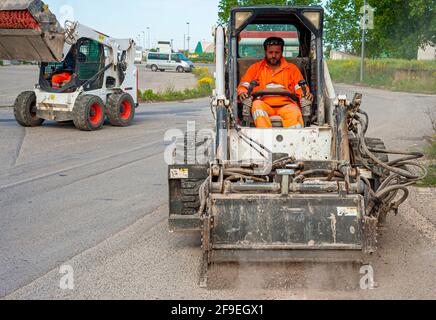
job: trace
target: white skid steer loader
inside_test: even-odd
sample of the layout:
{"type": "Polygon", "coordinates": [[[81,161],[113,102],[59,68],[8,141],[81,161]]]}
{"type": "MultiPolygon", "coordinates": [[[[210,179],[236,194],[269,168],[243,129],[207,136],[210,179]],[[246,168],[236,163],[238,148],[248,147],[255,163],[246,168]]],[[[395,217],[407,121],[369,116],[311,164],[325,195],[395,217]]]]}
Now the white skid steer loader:
{"type": "Polygon", "coordinates": [[[408,187],[425,177],[426,171],[417,161],[423,154],[387,150],[382,140],[366,137],[370,117],[361,109],[362,95],[357,93],[351,102],[346,96],[336,95],[327,66],[323,58],[323,8],[318,6],[295,7],[290,6],[233,7],[227,31],[222,26],[215,29],[216,67],[216,88],[212,103],[216,120],[215,133],[210,136],[188,131],[186,141],[174,143],[173,164],[169,166],[169,227],[172,232],[201,232],[203,256],[200,285],[207,288],[208,271],[212,264],[228,263],[319,262],[323,263],[364,262],[377,250],[378,226],[384,224],[388,213],[396,213],[409,194],[408,187]],[[249,66],[264,58],[264,40],[272,36],[284,38],[284,57],[300,69],[314,97],[313,105],[306,106],[290,91],[262,88],[256,78],[250,83],[248,99],[240,100],[236,90],[249,66]],[[279,96],[294,95],[306,120],[304,128],[284,128],[281,118],[271,117],[272,128],[261,129],[255,127],[252,111],[253,101],[268,96],[279,96]],[[389,160],[389,154],[405,156],[394,160],[389,160]]]}
{"type": "Polygon", "coordinates": [[[79,130],[92,131],[101,129],[107,115],[110,125],[125,127],[132,123],[138,103],[137,91],[138,81],[138,71],[134,63],[136,48],[135,42],[131,39],[115,39],[78,23],[67,21],[62,29],[56,18],[41,0],[25,0],[11,1],[7,0],[0,3],[0,59],[32,61],[40,62],[40,71],[39,80],[33,91],[27,91],[20,94],[15,101],[14,114],[17,121],[20,125],[27,127],[39,126],[46,120],[54,120],[59,122],[72,121],[79,130]]]}

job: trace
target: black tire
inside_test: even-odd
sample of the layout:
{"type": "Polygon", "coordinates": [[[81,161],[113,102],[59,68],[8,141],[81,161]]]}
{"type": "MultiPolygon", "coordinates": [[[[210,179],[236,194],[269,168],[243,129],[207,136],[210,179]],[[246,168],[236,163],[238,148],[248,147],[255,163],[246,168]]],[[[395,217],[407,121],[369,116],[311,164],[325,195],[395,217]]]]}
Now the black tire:
{"type": "Polygon", "coordinates": [[[165,69],[159,69],[160,72],[165,72],[165,69]]]}
{"type": "Polygon", "coordinates": [[[115,93],[108,96],[107,107],[107,112],[109,121],[111,125],[121,127],[126,127],[131,125],[135,116],[135,104],[133,99],[131,95],[127,93],[115,93]]]}
{"type": "MultiPolygon", "coordinates": [[[[195,135],[195,138],[190,136],[188,142],[188,133],[185,133],[184,137],[177,140],[173,156],[173,163],[177,165],[192,165],[194,164],[209,167],[209,163],[206,164],[202,163],[200,164],[195,162],[197,158],[191,160],[191,156],[188,152],[188,148],[198,148],[205,147],[203,156],[210,161],[211,157],[210,150],[206,146],[211,138],[209,135],[199,136],[199,132],[190,132],[189,135],[195,135]],[[177,150],[183,151],[183,154],[177,150]]],[[[200,186],[204,183],[205,179],[182,179],[180,189],[181,199],[183,206],[182,215],[196,215],[200,208],[200,199],[199,192],[200,186]]],[[[196,151],[194,156],[198,156],[196,151]]]]}
{"type": "Polygon", "coordinates": [[[32,91],[27,91],[21,93],[16,99],[14,106],[14,115],[17,123],[24,127],[36,127],[42,125],[44,119],[39,118],[36,114],[36,94],[32,91]]]}
{"type": "Polygon", "coordinates": [[[84,131],[95,131],[101,129],[104,123],[105,117],[105,107],[102,99],[97,96],[91,95],[82,95],[77,98],[73,110],[73,122],[77,129],[84,131]]]}
{"type": "Polygon", "coordinates": [[[156,65],[152,65],[151,67],[151,71],[156,72],[159,70],[157,66],[156,65]]]}
{"type": "Polygon", "coordinates": [[[188,134],[188,133],[185,133],[184,138],[177,139],[176,144],[173,155],[173,164],[177,165],[190,164],[197,164],[197,152],[199,148],[203,148],[204,154],[200,155],[207,159],[211,160],[211,151],[213,154],[213,150],[209,150],[210,146],[207,145],[213,137],[205,136],[199,137],[199,131],[189,133],[190,135],[194,134],[196,137],[190,136],[188,140],[188,134]],[[190,150],[195,149],[195,152],[188,152],[188,148],[190,150]],[[188,142],[190,144],[188,147],[188,142]]]}
{"type": "MultiPolygon", "coordinates": [[[[353,157],[353,166],[363,168],[364,166],[361,158],[359,157],[360,153],[358,150],[358,139],[350,139],[350,144],[352,148],[353,154],[352,159],[353,157]]],[[[387,150],[385,144],[381,139],[373,138],[365,138],[366,143],[369,149],[387,150]]],[[[368,163],[370,168],[376,169],[375,171],[381,175],[385,173],[383,169],[378,168],[374,168],[374,164],[372,160],[367,157],[362,158],[368,163]]],[[[388,154],[380,153],[374,153],[375,156],[380,160],[385,163],[389,163],[389,158],[388,154]]],[[[381,183],[380,177],[374,177],[371,182],[372,182],[372,186],[375,191],[377,191],[381,183]]]]}
{"type": "Polygon", "coordinates": [[[176,71],[179,73],[184,73],[185,71],[186,70],[182,67],[181,66],[177,67],[176,71]]]}
{"type": "Polygon", "coordinates": [[[181,200],[183,203],[182,215],[194,215],[198,213],[201,204],[200,200],[199,191],[201,186],[205,180],[203,179],[182,179],[181,182],[181,187],[180,191],[181,195],[181,200]]]}

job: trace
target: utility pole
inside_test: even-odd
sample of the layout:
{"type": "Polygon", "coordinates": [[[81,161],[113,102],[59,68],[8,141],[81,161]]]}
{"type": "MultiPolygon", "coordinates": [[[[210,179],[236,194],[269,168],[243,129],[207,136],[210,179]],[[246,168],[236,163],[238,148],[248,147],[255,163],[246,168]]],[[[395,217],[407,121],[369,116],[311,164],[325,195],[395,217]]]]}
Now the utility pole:
{"type": "Polygon", "coordinates": [[[361,65],[360,82],[362,83],[364,79],[364,72],[365,60],[364,62],[365,56],[365,37],[367,21],[367,2],[368,1],[364,0],[363,16],[362,25],[362,44],[361,61],[361,65]]]}

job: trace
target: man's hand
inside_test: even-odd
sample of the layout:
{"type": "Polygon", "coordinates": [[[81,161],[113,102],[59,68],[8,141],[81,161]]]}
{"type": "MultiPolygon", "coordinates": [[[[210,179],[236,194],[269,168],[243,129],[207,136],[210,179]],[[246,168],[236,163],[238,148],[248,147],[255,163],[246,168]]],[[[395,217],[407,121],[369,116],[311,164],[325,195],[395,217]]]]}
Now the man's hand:
{"type": "Polygon", "coordinates": [[[314,97],[312,93],[310,91],[305,98],[306,99],[313,102],[314,101],[314,97]]]}
{"type": "Polygon", "coordinates": [[[248,92],[244,92],[240,94],[239,97],[240,101],[241,101],[245,100],[249,98],[248,92]]]}

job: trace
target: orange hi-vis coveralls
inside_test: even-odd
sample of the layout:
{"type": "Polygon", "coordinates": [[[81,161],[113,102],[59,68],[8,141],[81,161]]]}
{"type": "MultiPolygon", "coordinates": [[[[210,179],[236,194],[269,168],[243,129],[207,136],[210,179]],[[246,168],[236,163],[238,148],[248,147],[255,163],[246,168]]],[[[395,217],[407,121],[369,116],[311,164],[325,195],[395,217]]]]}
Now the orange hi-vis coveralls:
{"type": "MultiPolygon", "coordinates": [[[[251,81],[256,80],[260,85],[252,91],[254,92],[271,89],[280,90],[287,90],[295,93],[301,99],[304,93],[298,83],[304,79],[298,67],[293,64],[287,62],[285,58],[282,58],[280,68],[274,72],[265,59],[251,66],[241,80],[238,90],[238,96],[243,93],[247,92],[251,81]]],[[[281,116],[284,128],[293,128],[298,129],[304,127],[304,122],[300,106],[288,97],[282,96],[264,96],[262,100],[254,100],[252,108],[252,114],[257,128],[272,128],[272,123],[269,116],[281,116]]]]}
{"type": "Polygon", "coordinates": [[[52,87],[55,88],[59,89],[60,88],[64,85],[64,83],[68,82],[71,80],[72,76],[71,74],[67,72],[63,72],[63,73],[55,75],[52,76],[52,87]]]}

